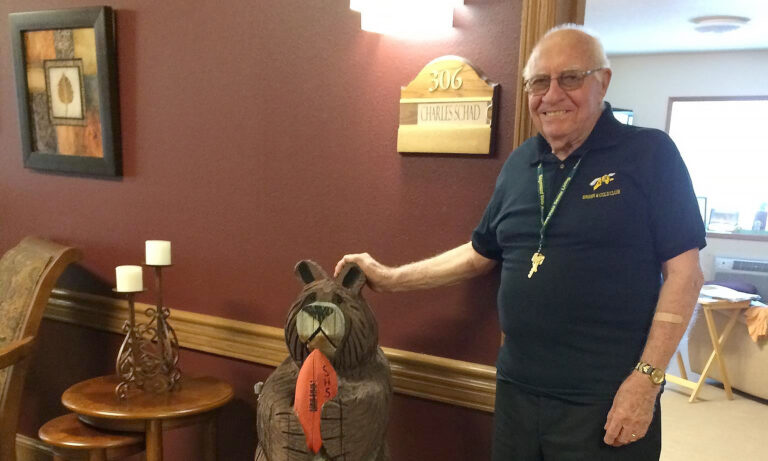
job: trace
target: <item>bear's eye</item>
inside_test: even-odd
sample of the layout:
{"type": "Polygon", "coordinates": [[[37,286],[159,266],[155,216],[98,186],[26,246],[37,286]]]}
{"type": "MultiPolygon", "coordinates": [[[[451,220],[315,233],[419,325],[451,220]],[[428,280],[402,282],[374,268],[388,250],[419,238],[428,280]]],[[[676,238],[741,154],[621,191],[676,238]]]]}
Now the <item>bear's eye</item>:
{"type": "Polygon", "coordinates": [[[338,307],[339,306],[343,303],[343,301],[342,297],[338,294],[334,294],[333,299],[334,305],[335,303],[338,307]]]}

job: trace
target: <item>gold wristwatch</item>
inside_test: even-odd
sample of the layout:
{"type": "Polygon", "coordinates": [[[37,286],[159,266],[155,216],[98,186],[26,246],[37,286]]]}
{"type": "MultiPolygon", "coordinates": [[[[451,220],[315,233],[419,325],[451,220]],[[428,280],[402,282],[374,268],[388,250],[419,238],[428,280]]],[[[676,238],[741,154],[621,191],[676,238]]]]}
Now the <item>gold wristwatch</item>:
{"type": "Polygon", "coordinates": [[[647,375],[653,384],[658,385],[662,384],[665,379],[665,374],[664,370],[658,368],[654,368],[651,364],[641,361],[639,361],[634,369],[642,373],[647,375]]]}

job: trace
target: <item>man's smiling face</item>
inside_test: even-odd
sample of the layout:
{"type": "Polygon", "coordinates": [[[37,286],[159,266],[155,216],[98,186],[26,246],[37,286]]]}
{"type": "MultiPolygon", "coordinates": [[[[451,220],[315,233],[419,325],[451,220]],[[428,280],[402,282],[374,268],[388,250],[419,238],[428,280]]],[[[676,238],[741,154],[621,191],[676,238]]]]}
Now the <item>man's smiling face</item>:
{"type": "Polygon", "coordinates": [[[554,33],[542,41],[537,47],[532,56],[528,67],[530,76],[549,75],[552,79],[548,92],[538,95],[528,95],[529,111],[533,124],[549,143],[556,154],[564,151],[567,155],[584,142],[591,132],[602,111],[602,102],[607,89],[611,74],[610,69],[600,70],[586,77],[581,88],[568,91],[561,89],[556,79],[563,71],[570,70],[586,71],[601,66],[592,51],[591,37],[579,31],[563,30],[554,33]]]}

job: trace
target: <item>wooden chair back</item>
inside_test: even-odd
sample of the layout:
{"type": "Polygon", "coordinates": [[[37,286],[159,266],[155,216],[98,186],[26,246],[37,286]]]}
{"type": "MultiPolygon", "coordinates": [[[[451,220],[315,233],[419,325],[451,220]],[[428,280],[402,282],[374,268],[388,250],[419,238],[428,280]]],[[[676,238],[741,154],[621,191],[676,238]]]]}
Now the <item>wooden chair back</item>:
{"type": "Polygon", "coordinates": [[[6,252],[0,259],[0,461],[16,461],[15,440],[24,381],[29,364],[29,358],[45,308],[52,290],[57,280],[67,265],[82,258],[80,250],[36,237],[26,237],[16,246],[6,252]]]}

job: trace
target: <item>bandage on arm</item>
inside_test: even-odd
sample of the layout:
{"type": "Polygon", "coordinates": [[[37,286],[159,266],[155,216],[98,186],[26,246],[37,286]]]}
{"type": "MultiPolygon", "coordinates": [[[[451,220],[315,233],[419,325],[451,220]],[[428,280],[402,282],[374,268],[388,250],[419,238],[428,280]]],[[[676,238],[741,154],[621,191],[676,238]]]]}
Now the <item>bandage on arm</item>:
{"type": "Polygon", "coordinates": [[[658,321],[671,323],[678,324],[682,323],[683,319],[681,315],[671,313],[661,312],[656,312],[653,318],[654,321],[658,321]]]}

